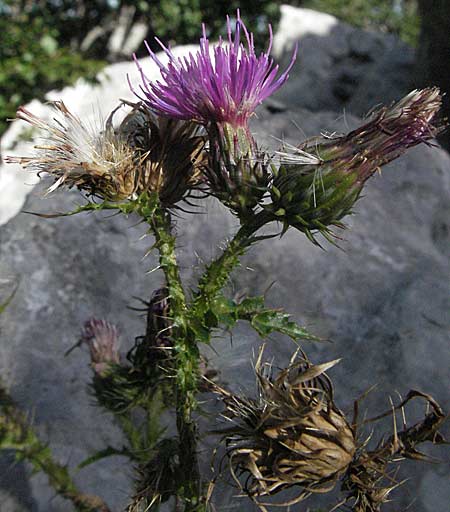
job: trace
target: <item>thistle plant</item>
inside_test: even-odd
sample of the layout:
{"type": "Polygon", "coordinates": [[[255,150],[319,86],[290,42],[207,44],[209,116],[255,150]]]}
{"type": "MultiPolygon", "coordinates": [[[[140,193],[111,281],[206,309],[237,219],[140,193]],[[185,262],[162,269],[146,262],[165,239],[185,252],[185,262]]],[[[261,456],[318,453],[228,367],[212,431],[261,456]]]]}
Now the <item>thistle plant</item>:
{"type": "MultiPolygon", "coordinates": [[[[326,493],[340,485],[348,503],[353,500],[355,512],[378,512],[392,486],[381,484],[388,466],[400,457],[414,456],[420,443],[443,441],[438,431],[446,416],[433,398],[423,395],[434,410],[418,425],[397,432],[370,451],[358,435],[359,421],[345,417],[335,402],[332,383],[326,372],[338,362],[312,364],[301,347],[319,339],[292,320],[284,310],[267,308],[263,297],[242,297],[238,301],[227,296],[226,285],[245,252],[255,243],[275,243],[275,238],[260,229],[275,222],[283,233],[293,226],[318,245],[321,236],[335,243],[335,227],[341,228],[369,178],[384,165],[419,143],[430,143],[443,126],[437,118],[442,98],[436,87],[412,92],[393,106],[381,108],[359,128],[345,135],[316,138],[270,153],[261,148],[252,135],[249,122],[258,104],[284,84],[296,59],[296,49],[287,69],[280,73],[270,57],[272,34],[269,26],[269,49],[258,55],[238,11],[234,37],[231,22],[227,20],[227,38],[211,48],[204,27],[199,52],[180,59],[160,43],[169,60],[165,66],[149,48],[150,55],[161,69],[161,80],[152,82],[136,58],[141,84],[129,83],[140,102],[119,104],[98,131],[91,130],[61,102],[53,102],[56,118],[47,123],[21,107],[16,116],[41,130],[41,140],[30,157],[10,157],[8,162],[15,162],[52,180],[48,190],[76,187],[83,193],[88,203],[65,215],[109,209],[124,215],[137,214],[154,240],[151,250],[157,251],[164,282],[141,303],[147,317],[146,329],[126,355],[120,353],[118,328],[102,319],[90,319],[85,324],[78,344],[89,349],[93,372],[91,391],[98,404],[112,413],[128,442],[122,449],[109,448],[92,458],[118,454],[127,456],[135,469],[135,489],[127,512],[157,511],[162,503],[172,500],[174,511],[201,512],[210,509],[212,484],[199,468],[198,392],[212,390],[223,403],[225,416],[233,425],[218,430],[229,457],[229,470],[236,487],[266,511],[264,500],[289,489],[295,492],[294,504],[314,493],[326,493]],[[271,364],[264,363],[262,349],[255,364],[259,395],[255,398],[233,394],[220,380],[220,368],[209,368],[201,351],[219,328],[232,329],[238,320],[248,322],[263,339],[275,331],[289,337],[300,345],[289,366],[275,374],[271,364]],[[173,225],[173,214],[191,215],[183,206],[201,205],[206,196],[214,196],[238,218],[239,228],[218,257],[207,263],[197,283],[182,283],[176,252],[177,240],[173,225]],[[171,412],[174,428],[167,430],[159,424],[162,412],[171,412]],[[118,109],[128,109],[121,123],[114,123],[118,109]]],[[[77,510],[90,511],[109,510],[103,500],[82,496],[72,484],[67,469],[57,465],[46,450],[44,458],[36,437],[5,391],[1,393],[0,448],[11,448],[48,475],[57,492],[71,500],[77,510]]]]}

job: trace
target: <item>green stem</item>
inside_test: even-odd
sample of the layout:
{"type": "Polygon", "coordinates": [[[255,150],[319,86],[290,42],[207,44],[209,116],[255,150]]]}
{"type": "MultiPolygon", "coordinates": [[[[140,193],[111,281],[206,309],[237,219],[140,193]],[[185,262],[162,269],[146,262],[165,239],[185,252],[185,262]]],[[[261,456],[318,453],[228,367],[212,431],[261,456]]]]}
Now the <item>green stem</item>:
{"type": "Polygon", "coordinates": [[[171,230],[171,223],[170,214],[165,210],[157,209],[149,222],[156,241],[160,256],[159,260],[160,266],[164,273],[169,293],[170,311],[173,328],[173,337],[176,380],[176,416],[180,447],[180,466],[181,482],[179,482],[179,497],[184,501],[184,512],[192,512],[201,510],[202,494],[202,489],[197,456],[197,430],[192,414],[196,406],[196,395],[198,387],[198,370],[200,354],[195,339],[189,333],[186,299],[179,273],[179,269],[175,255],[176,239],[171,230]]]}
{"type": "Polygon", "coordinates": [[[110,512],[109,508],[102,499],[96,496],[81,493],[74,484],[66,467],[54,461],[49,447],[39,440],[32,428],[28,425],[24,414],[20,412],[14,402],[2,387],[0,387],[0,449],[14,450],[19,458],[27,460],[32,466],[34,470],[43,472],[47,475],[50,485],[55,489],[56,493],[71,501],[78,512],[110,512]]]}
{"type": "Polygon", "coordinates": [[[231,273],[239,263],[239,259],[253,243],[257,240],[253,235],[264,225],[273,219],[272,214],[265,211],[261,211],[248,222],[243,224],[221,255],[207,266],[205,271],[199,282],[198,290],[194,300],[193,309],[195,315],[204,314],[209,310],[209,304],[223,288],[228,280],[231,273]]]}

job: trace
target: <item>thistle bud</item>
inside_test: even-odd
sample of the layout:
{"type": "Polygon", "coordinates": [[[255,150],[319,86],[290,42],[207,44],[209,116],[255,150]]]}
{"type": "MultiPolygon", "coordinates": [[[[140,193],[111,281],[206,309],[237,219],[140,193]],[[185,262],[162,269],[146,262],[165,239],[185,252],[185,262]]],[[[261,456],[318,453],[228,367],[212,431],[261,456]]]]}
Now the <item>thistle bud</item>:
{"type": "Polygon", "coordinates": [[[369,122],[344,136],[334,137],[320,137],[308,140],[290,152],[280,152],[281,164],[274,178],[271,192],[272,204],[267,207],[277,219],[306,233],[311,240],[315,241],[313,234],[318,231],[328,237],[332,225],[342,227],[341,219],[350,213],[366,182],[380,167],[397,158],[409,148],[433,138],[443,129],[442,124],[433,124],[442,102],[442,98],[437,87],[421,90],[415,90],[391,107],[384,107],[373,114],[369,122]]]}
{"type": "Polygon", "coordinates": [[[348,468],[356,449],[354,434],[341,411],[334,405],[331,382],[324,372],[338,362],[336,361],[320,365],[312,365],[305,359],[294,359],[289,367],[273,377],[270,365],[261,365],[262,351],[255,366],[260,398],[254,400],[232,394],[216,386],[216,391],[222,396],[228,415],[235,425],[224,431],[233,476],[243,491],[256,500],[260,497],[273,495],[283,490],[295,487],[300,488],[295,502],[301,501],[311,493],[331,490],[339,478],[348,468]],[[244,485],[239,480],[239,476],[245,476],[244,485]]]}
{"type": "Polygon", "coordinates": [[[62,186],[76,187],[91,196],[110,201],[120,201],[134,198],[145,192],[149,193],[156,192],[161,203],[170,207],[180,200],[199,183],[200,169],[204,139],[200,136],[198,126],[192,123],[158,118],[139,104],[131,104],[132,110],[117,128],[113,128],[113,118],[118,108],[109,115],[103,130],[93,130],[85,125],[78,117],[71,113],[62,101],[51,103],[57,115],[53,121],[47,122],[38,118],[21,106],[17,113],[17,118],[25,121],[43,132],[44,144],[34,146],[35,154],[30,157],[6,157],[8,163],[17,163],[38,174],[47,173],[55,180],[48,193],[62,186]]]}
{"type": "Polygon", "coordinates": [[[119,340],[118,332],[115,325],[100,319],[91,318],[84,325],[80,340],[81,343],[85,343],[89,348],[92,366],[96,374],[101,377],[104,376],[107,370],[110,365],[120,365],[119,340]]]}
{"type": "Polygon", "coordinates": [[[209,134],[209,165],[204,170],[211,193],[239,216],[245,217],[261,200],[263,196],[267,191],[270,177],[264,156],[259,150],[247,126],[241,127],[235,127],[226,123],[221,124],[213,124],[208,128],[209,134]]]}
{"type": "MultiPolygon", "coordinates": [[[[146,330],[145,335],[137,338],[135,345],[128,357],[135,368],[139,368],[151,375],[155,369],[160,367],[163,362],[171,358],[173,346],[172,337],[172,330],[173,322],[171,318],[169,294],[167,287],[163,287],[155,290],[152,295],[150,301],[144,301],[147,318],[146,330]]],[[[148,381],[152,380],[149,376],[148,381]]]]}

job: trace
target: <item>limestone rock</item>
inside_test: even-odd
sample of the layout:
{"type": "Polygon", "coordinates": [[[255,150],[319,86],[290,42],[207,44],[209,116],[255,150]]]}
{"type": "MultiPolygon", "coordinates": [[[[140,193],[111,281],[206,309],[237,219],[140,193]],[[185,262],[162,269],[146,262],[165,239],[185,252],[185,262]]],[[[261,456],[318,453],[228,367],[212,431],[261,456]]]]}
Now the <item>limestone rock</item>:
{"type": "Polygon", "coordinates": [[[286,84],[275,96],[277,100],[283,102],[290,108],[294,106],[307,108],[314,111],[331,110],[341,113],[348,112],[360,116],[364,115],[377,103],[391,103],[414,88],[413,79],[414,51],[394,36],[368,31],[353,27],[328,14],[291,6],[283,5],[281,9],[281,19],[274,41],[274,56],[282,62],[282,66],[289,62],[296,41],[299,49],[297,61],[290,74],[290,79],[286,84]]]}

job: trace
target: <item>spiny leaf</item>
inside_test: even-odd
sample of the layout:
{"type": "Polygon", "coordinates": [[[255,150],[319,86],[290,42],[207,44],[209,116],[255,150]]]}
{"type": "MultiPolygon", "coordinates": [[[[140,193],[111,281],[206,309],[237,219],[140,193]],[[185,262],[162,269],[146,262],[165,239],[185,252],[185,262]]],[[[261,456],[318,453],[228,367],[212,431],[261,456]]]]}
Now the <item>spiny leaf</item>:
{"type": "Polygon", "coordinates": [[[302,339],[306,339],[312,341],[319,341],[319,338],[311,334],[304,328],[298,325],[296,322],[289,320],[290,315],[284,312],[275,310],[266,310],[266,311],[253,315],[250,322],[255,329],[262,337],[266,337],[274,332],[279,332],[290,337],[295,341],[302,339]]]}

